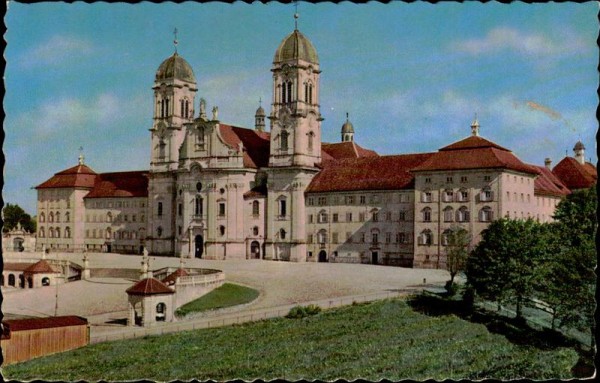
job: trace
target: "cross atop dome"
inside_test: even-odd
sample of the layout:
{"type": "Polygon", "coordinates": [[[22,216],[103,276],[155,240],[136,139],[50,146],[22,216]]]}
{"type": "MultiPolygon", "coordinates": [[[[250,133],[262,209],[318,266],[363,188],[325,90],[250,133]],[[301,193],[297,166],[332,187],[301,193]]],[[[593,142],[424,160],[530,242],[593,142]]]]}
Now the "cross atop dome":
{"type": "Polygon", "coordinates": [[[177,48],[178,42],[177,35],[178,31],[177,28],[175,28],[173,34],[174,32],[174,39],[173,44],[174,42],[175,53],[177,53],[177,48]]]}
{"type": "Polygon", "coordinates": [[[295,23],[295,30],[298,30],[298,20],[299,16],[298,9],[298,0],[296,0],[294,1],[295,5],[295,11],[294,15],[295,23]]]}
{"type": "Polygon", "coordinates": [[[474,136],[479,136],[479,128],[480,126],[477,118],[477,114],[475,114],[474,120],[471,125],[471,129],[473,137],[474,136]]]}

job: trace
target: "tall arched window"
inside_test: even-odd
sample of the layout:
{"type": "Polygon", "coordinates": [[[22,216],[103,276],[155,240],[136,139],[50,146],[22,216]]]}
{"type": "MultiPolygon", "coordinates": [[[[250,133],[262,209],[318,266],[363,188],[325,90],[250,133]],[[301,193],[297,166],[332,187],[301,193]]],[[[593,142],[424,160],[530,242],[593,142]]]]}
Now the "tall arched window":
{"type": "Polygon", "coordinates": [[[317,242],[320,244],[326,244],[327,242],[327,231],[323,229],[317,233],[317,242]]]}
{"type": "Polygon", "coordinates": [[[71,238],[71,232],[70,227],[66,227],[65,230],[65,238],[71,238]]]}
{"type": "Polygon", "coordinates": [[[162,216],[163,214],[163,204],[162,202],[158,202],[157,207],[157,214],[158,216],[162,216]]]}
{"type": "Polygon", "coordinates": [[[309,90],[309,85],[308,83],[304,83],[304,90],[305,98],[305,102],[309,103],[309,94],[308,96],[309,90]]]}
{"type": "Polygon", "coordinates": [[[40,214],[40,218],[39,221],[41,222],[45,222],[45,215],[43,212],[40,214]]]}
{"type": "Polygon", "coordinates": [[[158,154],[159,158],[163,159],[165,157],[166,151],[166,144],[163,138],[160,138],[159,143],[159,152],[158,154]]]}
{"type": "Polygon", "coordinates": [[[56,222],[60,222],[60,212],[56,212],[55,217],[56,222]]]}
{"type": "Polygon", "coordinates": [[[280,135],[280,147],[282,151],[287,151],[288,149],[288,137],[289,135],[287,131],[283,130],[280,135]]]}
{"type": "Polygon", "coordinates": [[[441,240],[441,244],[444,246],[448,246],[449,239],[449,235],[453,232],[451,231],[453,230],[447,229],[442,233],[441,240]]]}
{"type": "Polygon", "coordinates": [[[52,212],[50,212],[48,219],[49,222],[54,222],[54,213],[52,212]]]}
{"type": "Polygon", "coordinates": [[[258,216],[259,214],[259,202],[255,200],[255,201],[252,202],[252,213],[254,216],[258,216]]]}
{"type": "Polygon", "coordinates": [[[200,196],[196,196],[195,201],[195,214],[196,216],[200,216],[203,215],[203,198],[200,196]]]}
{"type": "Polygon", "coordinates": [[[313,151],[314,139],[314,134],[313,132],[309,132],[308,135],[308,151],[311,152],[313,151]]]}
{"type": "Polygon", "coordinates": [[[470,219],[470,215],[467,207],[465,206],[463,206],[457,210],[457,221],[460,222],[468,222],[470,219]]]}
{"type": "Polygon", "coordinates": [[[426,229],[421,232],[419,236],[419,244],[422,245],[431,245],[433,242],[433,235],[431,231],[432,230],[426,229]]]}
{"type": "MultiPolygon", "coordinates": [[[[491,222],[493,219],[493,213],[492,209],[488,206],[485,206],[480,210],[479,215],[479,220],[482,222],[491,222]]],[[[539,220],[539,214],[538,216],[538,222],[539,220]]]]}
{"type": "Polygon", "coordinates": [[[444,209],[444,222],[452,222],[453,220],[454,215],[454,211],[452,207],[449,206],[444,209]]]}
{"type": "Polygon", "coordinates": [[[219,234],[220,236],[224,236],[226,231],[225,226],[221,225],[219,227],[219,234]]]}
{"type": "Polygon", "coordinates": [[[424,222],[430,222],[431,220],[431,209],[429,208],[424,208],[422,211],[422,217],[424,222]]]}
{"type": "Polygon", "coordinates": [[[40,238],[44,238],[45,236],[45,231],[44,227],[40,227],[39,232],[39,236],[40,238]]]}
{"type": "Polygon", "coordinates": [[[282,217],[286,217],[287,213],[287,202],[286,198],[282,196],[283,197],[278,198],[278,209],[279,217],[284,218],[282,217]]]}
{"type": "Polygon", "coordinates": [[[67,212],[65,214],[65,222],[70,222],[70,214],[71,213],[67,212]]]}
{"type": "Polygon", "coordinates": [[[49,228],[49,238],[54,238],[54,230],[53,228],[49,228]]]}
{"type": "Polygon", "coordinates": [[[280,229],[279,234],[281,240],[282,238],[282,240],[286,238],[286,231],[284,229],[280,229]]]}
{"type": "Polygon", "coordinates": [[[313,92],[313,88],[312,84],[309,84],[308,93],[308,102],[309,104],[313,104],[313,96],[312,98],[313,92]]]}
{"type": "Polygon", "coordinates": [[[111,239],[112,235],[112,230],[110,227],[106,229],[106,239],[111,239]]]}
{"type": "Polygon", "coordinates": [[[287,88],[286,87],[286,83],[282,83],[284,84],[281,87],[281,103],[285,103],[286,101],[286,92],[287,88]]]}
{"type": "Polygon", "coordinates": [[[161,238],[160,237],[162,236],[163,230],[161,226],[160,225],[157,229],[157,237],[161,238]]]}
{"type": "Polygon", "coordinates": [[[287,83],[287,103],[291,103],[292,101],[292,83],[293,82],[289,81],[287,83]]]}

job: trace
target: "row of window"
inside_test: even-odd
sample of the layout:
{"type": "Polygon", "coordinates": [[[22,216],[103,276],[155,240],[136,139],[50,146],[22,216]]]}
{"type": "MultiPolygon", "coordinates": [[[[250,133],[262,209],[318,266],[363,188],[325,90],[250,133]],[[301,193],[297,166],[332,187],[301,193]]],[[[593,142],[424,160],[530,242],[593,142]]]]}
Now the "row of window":
{"type": "Polygon", "coordinates": [[[141,201],[137,202],[138,201],[103,201],[99,201],[89,202],[87,207],[96,208],[127,208],[131,207],[134,208],[141,207],[145,207],[145,202],[141,201]]]}
{"type": "MultiPolygon", "coordinates": [[[[443,216],[444,222],[470,222],[470,213],[467,207],[461,207],[455,211],[452,207],[448,206],[443,211],[443,216]]],[[[489,206],[485,206],[479,210],[478,218],[480,222],[491,222],[493,219],[493,211],[489,206]]],[[[422,217],[422,222],[432,222],[432,212],[431,208],[426,207],[421,211],[422,217]]]]}
{"type": "MultiPolygon", "coordinates": [[[[161,100],[157,101],[157,106],[156,115],[162,118],[169,117],[172,113],[172,108],[175,106],[171,104],[171,100],[168,97],[161,100]]],[[[187,118],[192,117],[190,111],[190,101],[186,98],[180,100],[180,112],[182,117],[187,118]]]]}
{"type": "MultiPolygon", "coordinates": [[[[395,244],[405,244],[410,243],[411,234],[409,233],[400,232],[396,233],[386,232],[384,239],[386,244],[391,244],[393,239],[395,244]]],[[[362,232],[358,233],[354,238],[351,232],[346,232],[345,242],[352,243],[354,239],[358,243],[366,243],[366,233],[362,232]]],[[[326,230],[321,230],[316,235],[316,243],[320,244],[324,244],[328,243],[328,234],[326,230]]],[[[371,232],[371,244],[380,244],[380,232],[371,232]]],[[[331,232],[331,244],[339,244],[339,236],[337,232],[331,232]]],[[[311,245],[314,241],[314,234],[308,234],[307,241],[311,245]]]]}
{"type": "MultiPolygon", "coordinates": [[[[61,228],[57,227],[55,228],[51,227],[49,228],[48,229],[48,238],[61,238],[61,228]]],[[[38,237],[43,238],[47,237],[46,236],[46,230],[43,226],[38,229],[38,237]]],[[[68,226],[64,230],[64,238],[71,238],[71,230],[68,226]]]]}
{"type": "MultiPolygon", "coordinates": [[[[379,211],[374,211],[370,213],[370,218],[372,222],[378,222],[382,219],[389,222],[394,220],[395,217],[397,221],[406,221],[408,215],[406,211],[399,211],[396,217],[391,211],[389,211],[382,213],[379,211]]],[[[322,211],[317,214],[317,223],[327,223],[329,219],[328,212],[322,211]]],[[[353,222],[355,215],[351,212],[347,212],[345,216],[345,222],[353,222]]],[[[358,212],[358,222],[365,222],[367,213],[363,212],[358,212]]],[[[340,220],[339,213],[333,213],[331,216],[331,221],[334,223],[341,222],[340,220]]],[[[314,223],[314,215],[309,213],[308,218],[309,223],[314,223]]]]}
{"type": "Polygon", "coordinates": [[[106,229],[93,229],[91,230],[86,228],[85,235],[86,238],[103,239],[126,239],[143,239],[145,236],[145,229],[143,228],[139,229],[138,231],[134,230],[129,231],[125,230],[112,231],[111,227],[106,229]]]}
{"type": "MultiPolygon", "coordinates": [[[[56,200],[51,199],[49,200],[41,200],[39,201],[41,204],[40,208],[44,208],[43,204],[46,202],[48,203],[48,207],[51,208],[61,208],[61,201],[63,201],[58,199],[56,200]]],[[[70,200],[71,199],[66,199],[65,202],[65,208],[69,209],[71,207],[70,200]]]]}
{"type": "MultiPolygon", "coordinates": [[[[358,205],[374,204],[384,202],[391,203],[393,198],[392,195],[388,195],[382,196],[376,194],[372,195],[363,195],[331,196],[307,197],[307,206],[316,206],[314,205],[323,206],[328,205],[329,200],[333,205],[342,202],[347,205],[351,205],[360,204],[358,205]]],[[[410,195],[406,194],[398,194],[395,202],[406,203],[410,202],[410,195]]]]}
{"type": "MultiPolygon", "coordinates": [[[[443,202],[469,202],[469,191],[466,189],[461,189],[456,192],[450,189],[445,189],[447,190],[442,191],[441,197],[443,202]]],[[[494,193],[488,188],[484,188],[478,195],[479,201],[482,202],[488,202],[493,201],[494,197],[494,193]]],[[[421,202],[427,203],[434,202],[433,195],[433,191],[426,190],[421,193],[421,202]]]]}
{"type": "MultiPolygon", "coordinates": [[[[132,214],[130,217],[128,214],[117,214],[115,218],[111,212],[107,212],[103,219],[102,215],[91,214],[86,215],[86,222],[92,222],[90,223],[99,222],[137,222],[138,218],[136,214],[132,214]]],[[[145,222],[145,216],[143,213],[140,217],[139,222],[145,222]]]]}
{"type": "MultiPolygon", "coordinates": [[[[61,216],[60,212],[50,212],[48,215],[48,222],[61,222],[61,216]]],[[[39,218],[39,222],[41,223],[46,222],[46,216],[44,212],[41,212],[39,218]]],[[[70,213],[66,212],[64,216],[64,222],[70,222],[70,213]]]]}
{"type": "MultiPolygon", "coordinates": [[[[513,192],[512,199],[513,202],[520,202],[524,203],[525,202],[530,203],[531,198],[530,194],[520,193],[520,200],[519,200],[519,196],[517,192],[513,192]]],[[[506,193],[506,197],[507,201],[511,201],[511,194],[508,190],[506,193]]]]}
{"type": "MultiPolygon", "coordinates": [[[[283,103],[290,103],[295,101],[294,97],[294,92],[295,88],[294,83],[290,80],[282,82],[284,83],[277,85],[278,90],[277,93],[280,97],[278,102],[283,103]]],[[[304,82],[304,101],[309,104],[313,104],[313,84],[309,82],[304,82]]]]}
{"type": "MultiPolygon", "coordinates": [[[[417,239],[419,245],[434,245],[434,236],[431,230],[427,229],[422,231],[419,235],[417,239]]],[[[441,235],[441,246],[448,246],[449,242],[449,236],[452,232],[450,229],[446,229],[441,235]]]]}
{"type": "MultiPolygon", "coordinates": [[[[468,177],[466,176],[460,176],[459,178],[461,183],[467,183],[468,181],[468,177]]],[[[446,183],[454,183],[454,177],[452,176],[447,176],[446,179],[446,183]]],[[[489,175],[484,175],[483,179],[486,183],[487,182],[491,181],[491,176],[489,175]]],[[[429,184],[433,181],[431,177],[425,177],[424,182],[424,183],[429,184]]]]}

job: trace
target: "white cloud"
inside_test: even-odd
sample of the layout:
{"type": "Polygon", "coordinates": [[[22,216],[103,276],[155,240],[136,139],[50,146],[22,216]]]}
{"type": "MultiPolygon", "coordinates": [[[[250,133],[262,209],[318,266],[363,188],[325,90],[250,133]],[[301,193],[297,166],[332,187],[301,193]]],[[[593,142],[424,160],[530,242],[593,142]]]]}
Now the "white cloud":
{"type": "Polygon", "coordinates": [[[7,134],[11,134],[12,128],[27,132],[27,135],[19,134],[26,139],[33,137],[37,139],[43,139],[77,129],[88,129],[90,125],[99,126],[105,126],[114,122],[123,110],[124,102],[120,101],[115,95],[105,93],[88,102],[73,98],[64,98],[56,100],[50,100],[34,109],[23,113],[7,120],[6,127],[7,134]]]}
{"type": "Polygon", "coordinates": [[[470,39],[453,43],[452,48],[469,54],[476,55],[494,53],[504,51],[512,51],[524,55],[535,55],[539,56],[558,55],[564,55],[583,52],[587,49],[584,43],[578,36],[565,36],[562,41],[553,40],[541,34],[526,33],[513,28],[503,27],[499,27],[490,30],[485,37],[477,39],[470,39]]]}
{"type": "Polygon", "coordinates": [[[49,39],[30,49],[23,54],[20,61],[21,65],[28,68],[39,66],[55,65],[60,64],[67,60],[71,60],[73,57],[77,58],[88,55],[94,51],[91,42],[77,37],[56,35],[49,39]]]}

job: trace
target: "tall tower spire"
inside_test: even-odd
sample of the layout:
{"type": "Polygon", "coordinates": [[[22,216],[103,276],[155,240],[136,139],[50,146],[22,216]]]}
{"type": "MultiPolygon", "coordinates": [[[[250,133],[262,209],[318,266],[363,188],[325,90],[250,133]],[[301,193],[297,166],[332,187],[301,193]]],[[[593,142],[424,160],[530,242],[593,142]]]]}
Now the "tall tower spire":
{"type": "Polygon", "coordinates": [[[295,30],[298,30],[298,20],[299,16],[298,9],[298,0],[296,0],[294,1],[295,5],[295,11],[294,15],[295,23],[295,30]]]}
{"type": "Polygon", "coordinates": [[[471,125],[471,131],[473,136],[479,136],[479,128],[480,126],[477,118],[477,114],[476,113],[473,121],[471,125]]]}

